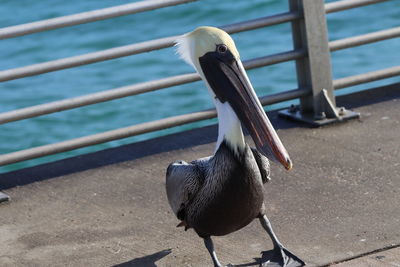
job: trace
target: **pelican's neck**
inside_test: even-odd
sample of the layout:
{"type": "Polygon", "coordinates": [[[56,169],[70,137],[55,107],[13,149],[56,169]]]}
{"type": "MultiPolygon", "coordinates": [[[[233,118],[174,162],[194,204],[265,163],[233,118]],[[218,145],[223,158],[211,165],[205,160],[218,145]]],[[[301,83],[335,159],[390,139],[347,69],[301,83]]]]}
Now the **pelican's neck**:
{"type": "Polygon", "coordinates": [[[237,153],[244,150],[245,146],[244,136],[242,131],[241,124],[238,118],[232,108],[228,102],[222,103],[217,99],[214,99],[215,104],[217,111],[219,124],[218,125],[218,138],[216,147],[215,152],[216,152],[221,144],[224,140],[231,146],[235,153],[237,153]]]}

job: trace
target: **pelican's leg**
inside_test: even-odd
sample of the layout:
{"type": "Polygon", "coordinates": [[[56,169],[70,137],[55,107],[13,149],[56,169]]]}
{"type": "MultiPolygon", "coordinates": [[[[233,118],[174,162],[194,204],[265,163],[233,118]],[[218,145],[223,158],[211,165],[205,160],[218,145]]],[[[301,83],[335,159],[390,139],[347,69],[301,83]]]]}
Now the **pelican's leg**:
{"type": "Polygon", "coordinates": [[[260,266],[264,267],[269,266],[274,266],[293,267],[304,266],[305,264],[304,262],[285,248],[281,243],[275,234],[273,230],[270,222],[266,215],[262,214],[259,218],[260,222],[263,227],[267,232],[272,240],[274,247],[273,251],[273,255],[269,259],[265,259],[262,256],[262,261],[260,266]]]}
{"type": "Polygon", "coordinates": [[[215,267],[222,267],[222,266],[219,261],[216,255],[216,252],[215,252],[213,243],[211,238],[210,237],[206,237],[205,239],[204,237],[204,243],[211,256],[215,267]]]}

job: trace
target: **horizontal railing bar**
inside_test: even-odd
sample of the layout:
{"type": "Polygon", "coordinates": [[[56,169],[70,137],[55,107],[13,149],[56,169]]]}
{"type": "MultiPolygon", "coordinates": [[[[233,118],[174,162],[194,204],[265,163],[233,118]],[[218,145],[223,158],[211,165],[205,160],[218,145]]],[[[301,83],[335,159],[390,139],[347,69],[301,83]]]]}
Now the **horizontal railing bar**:
{"type": "Polygon", "coordinates": [[[375,32],[356,36],[342,39],[338,40],[330,41],[329,44],[330,51],[335,51],[348,48],[362,45],[380,41],[392,38],[399,37],[400,35],[400,27],[396,27],[394,28],[388,29],[375,32]]]}
{"type": "Polygon", "coordinates": [[[288,22],[298,19],[302,18],[302,15],[296,12],[284,12],[286,13],[282,13],[270,16],[263,17],[256,19],[246,21],[222,26],[220,28],[229,33],[234,33],[246,31],[255,29],[265,27],[271,26],[288,22]]]}
{"type": "Polygon", "coordinates": [[[95,10],[64,16],[23,24],[2,28],[0,30],[0,40],[44,31],[91,22],[137,13],[148,11],[165,7],[196,1],[197,0],[147,0],[144,1],[121,5],[95,10]]]}
{"type": "Polygon", "coordinates": [[[188,74],[184,74],[147,82],[130,85],[86,95],[37,105],[2,113],[0,113],[0,124],[39,116],[71,109],[121,98],[135,95],[181,84],[196,81],[200,79],[199,75],[196,73],[192,73],[188,74]]]}
{"type": "Polygon", "coordinates": [[[260,101],[263,106],[270,105],[278,103],[285,101],[291,100],[310,95],[311,93],[309,89],[292,89],[294,90],[290,90],[283,92],[264,96],[260,97],[260,101]]]}
{"type": "Polygon", "coordinates": [[[122,57],[141,53],[164,48],[172,46],[177,36],[172,36],[170,37],[162,38],[154,40],[146,41],[129,45],[117,47],[96,52],[49,61],[3,71],[0,71],[0,81],[6,81],[45,73],[78,66],[90,64],[98,62],[122,57]]]}
{"type": "Polygon", "coordinates": [[[374,81],[388,78],[400,75],[400,66],[396,66],[394,67],[388,68],[376,71],[361,74],[347,77],[334,80],[333,83],[335,89],[340,89],[356,85],[370,82],[374,81]]]}
{"type": "Polygon", "coordinates": [[[331,13],[349,9],[378,3],[387,1],[389,0],[340,0],[342,1],[337,1],[330,3],[325,4],[325,12],[327,13],[331,13]]]}
{"type": "MultiPolygon", "coordinates": [[[[94,63],[117,58],[151,51],[169,47],[174,45],[174,42],[178,36],[172,36],[163,38],[113,48],[91,53],[59,59],[12,69],[0,71],[0,81],[6,81],[45,73],[94,63]]],[[[223,26],[221,28],[228,31],[230,33],[235,33],[286,22],[299,18],[297,13],[290,12],[288,13],[283,13],[278,15],[265,17],[261,18],[223,26]]]]}
{"type": "MultiPolygon", "coordinates": [[[[156,121],[148,122],[114,130],[92,135],[69,140],[53,144],[46,145],[18,151],[2,155],[0,155],[0,166],[49,155],[60,153],[88,146],[94,145],[141,134],[169,128],[216,117],[216,109],[210,109],[203,111],[161,119],[156,121]]],[[[260,100],[263,105],[276,103],[289,100],[308,95],[310,91],[303,89],[293,90],[262,97],[260,100]]]]}
{"type": "MultiPolygon", "coordinates": [[[[0,124],[34,117],[84,106],[112,100],[120,98],[157,90],[200,80],[200,76],[196,73],[192,73],[188,74],[184,74],[161,79],[137,84],[122,87],[100,92],[73,98],[61,100],[20,109],[2,113],[0,113],[0,124]]],[[[295,50],[272,55],[270,56],[266,56],[244,61],[243,64],[246,69],[251,69],[283,62],[300,58],[304,56],[305,52],[301,50],[295,50]]]]}
{"type": "Polygon", "coordinates": [[[294,50],[275,54],[261,57],[249,60],[243,61],[243,64],[246,69],[252,69],[270,65],[272,65],[289,61],[299,59],[303,57],[307,54],[305,50],[301,49],[296,49],[298,50],[294,50]]]}

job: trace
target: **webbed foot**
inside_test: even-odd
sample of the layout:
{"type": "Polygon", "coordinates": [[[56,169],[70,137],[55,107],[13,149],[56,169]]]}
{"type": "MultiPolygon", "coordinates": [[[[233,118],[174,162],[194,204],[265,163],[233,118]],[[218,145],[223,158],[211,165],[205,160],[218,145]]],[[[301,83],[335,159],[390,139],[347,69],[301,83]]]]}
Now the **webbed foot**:
{"type": "Polygon", "coordinates": [[[305,266],[305,263],[300,259],[292,253],[285,248],[281,247],[281,248],[277,247],[270,251],[266,251],[262,252],[260,267],[296,267],[305,266]]]}
{"type": "Polygon", "coordinates": [[[261,261],[260,266],[265,267],[292,267],[305,266],[305,263],[299,258],[285,248],[278,239],[273,230],[270,222],[265,214],[262,214],[259,218],[261,223],[263,227],[267,232],[271,238],[274,245],[274,249],[270,251],[263,252],[261,261]]]}

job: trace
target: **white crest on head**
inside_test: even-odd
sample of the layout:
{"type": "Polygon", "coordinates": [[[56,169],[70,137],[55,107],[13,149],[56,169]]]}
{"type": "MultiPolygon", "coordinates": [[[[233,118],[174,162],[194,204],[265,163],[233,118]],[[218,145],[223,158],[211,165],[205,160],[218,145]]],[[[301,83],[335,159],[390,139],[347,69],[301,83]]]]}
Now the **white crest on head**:
{"type": "Polygon", "coordinates": [[[180,57],[182,59],[187,63],[192,66],[195,67],[192,61],[193,54],[192,56],[191,54],[193,45],[194,44],[190,43],[194,41],[189,37],[188,38],[188,34],[185,34],[178,37],[175,42],[175,45],[177,48],[176,52],[180,57]]]}

